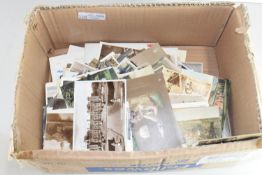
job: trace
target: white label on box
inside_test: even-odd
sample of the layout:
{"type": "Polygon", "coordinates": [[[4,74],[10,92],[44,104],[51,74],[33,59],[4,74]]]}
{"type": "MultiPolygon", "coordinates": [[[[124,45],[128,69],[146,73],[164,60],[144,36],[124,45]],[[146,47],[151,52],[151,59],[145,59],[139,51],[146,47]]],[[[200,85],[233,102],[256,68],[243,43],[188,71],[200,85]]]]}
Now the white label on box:
{"type": "Polygon", "coordinates": [[[106,15],[105,13],[101,13],[85,12],[78,12],[78,19],[85,20],[106,20],[106,15]]]}
{"type": "Polygon", "coordinates": [[[206,156],[200,159],[197,163],[197,165],[202,164],[207,164],[218,163],[231,162],[242,161],[248,157],[251,153],[252,152],[239,152],[235,153],[231,153],[221,154],[216,155],[206,156]]]}

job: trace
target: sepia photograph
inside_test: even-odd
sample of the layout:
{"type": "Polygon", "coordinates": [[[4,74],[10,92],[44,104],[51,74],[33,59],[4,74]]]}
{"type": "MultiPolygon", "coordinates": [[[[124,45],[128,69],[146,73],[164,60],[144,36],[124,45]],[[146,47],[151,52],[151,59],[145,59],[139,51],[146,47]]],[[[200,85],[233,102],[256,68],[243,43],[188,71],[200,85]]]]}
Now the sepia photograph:
{"type": "Polygon", "coordinates": [[[70,112],[72,111],[61,111],[58,113],[48,113],[46,119],[46,124],[44,132],[44,137],[43,148],[46,149],[51,149],[68,150],[72,150],[73,142],[73,113],[70,112]]]}
{"type": "Polygon", "coordinates": [[[174,94],[184,94],[196,96],[200,96],[204,97],[204,100],[208,102],[211,92],[214,91],[217,84],[217,78],[213,77],[213,76],[196,72],[181,69],[181,71],[179,72],[164,67],[162,70],[165,80],[166,86],[168,90],[169,93],[174,94]]]}
{"type": "Polygon", "coordinates": [[[44,139],[44,149],[52,149],[67,150],[71,150],[72,148],[72,140],[73,126],[73,122],[71,121],[65,121],[61,122],[47,122],[46,127],[46,129],[44,139]]]}
{"type": "Polygon", "coordinates": [[[151,45],[153,46],[149,48],[144,50],[144,51],[137,54],[129,60],[133,62],[138,68],[143,67],[148,65],[152,65],[156,63],[163,58],[168,56],[165,52],[160,46],[160,45],[155,43],[151,45]]]}
{"type": "Polygon", "coordinates": [[[114,81],[110,80],[111,81],[86,81],[76,82],[75,87],[76,91],[75,96],[75,107],[74,122],[75,126],[74,137],[74,150],[107,151],[125,151],[126,120],[126,111],[125,107],[126,99],[126,84],[125,80],[118,80],[114,81]]]}
{"type": "Polygon", "coordinates": [[[165,57],[162,58],[157,62],[152,65],[152,67],[156,73],[159,69],[162,69],[162,67],[165,67],[169,69],[175,70],[179,70],[177,66],[177,62],[173,63],[170,59],[171,58],[165,57]]]}
{"type": "Polygon", "coordinates": [[[89,66],[95,69],[97,69],[99,64],[99,60],[95,58],[93,58],[88,64],[89,66]]]}
{"type": "Polygon", "coordinates": [[[129,48],[118,46],[114,44],[102,42],[100,42],[100,52],[99,57],[98,55],[99,60],[103,59],[103,58],[112,52],[114,52],[116,56],[117,57],[115,57],[118,62],[118,63],[123,62],[121,61],[125,58],[129,58],[128,59],[134,56],[138,53],[142,51],[143,50],[140,50],[129,48]]]}
{"type": "Polygon", "coordinates": [[[115,67],[119,66],[119,64],[115,57],[116,56],[114,52],[112,52],[110,53],[102,59],[100,60],[99,67],[101,69],[109,67],[115,67]]]}

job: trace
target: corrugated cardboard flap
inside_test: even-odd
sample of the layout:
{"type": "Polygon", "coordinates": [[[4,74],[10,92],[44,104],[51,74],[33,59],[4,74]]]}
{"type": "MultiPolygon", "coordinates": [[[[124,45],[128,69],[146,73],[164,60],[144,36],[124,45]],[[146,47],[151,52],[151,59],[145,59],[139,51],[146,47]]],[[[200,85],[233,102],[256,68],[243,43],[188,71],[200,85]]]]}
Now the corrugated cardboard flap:
{"type": "Polygon", "coordinates": [[[172,157],[178,159],[185,156],[192,156],[192,157],[201,155],[206,154],[206,155],[222,153],[229,152],[235,152],[247,150],[253,150],[258,148],[262,148],[261,143],[262,139],[260,136],[259,138],[237,142],[224,143],[213,145],[207,145],[189,148],[180,148],[151,152],[142,152],[138,151],[132,152],[115,152],[103,151],[105,152],[97,151],[66,151],[44,150],[21,151],[13,155],[18,159],[53,160],[83,160],[117,160],[136,159],[143,160],[141,159],[159,158],[163,158],[172,157]]]}
{"type": "Polygon", "coordinates": [[[20,62],[16,80],[14,107],[13,119],[11,137],[11,154],[23,150],[27,149],[28,150],[42,147],[40,142],[42,135],[41,136],[42,115],[42,106],[44,103],[44,84],[48,79],[49,73],[49,67],[47,54],[48,50],[39,41],[36,34],[34,32],[32,24],[36,11],[33,11],[31,14],[27,29],[24,43],[24,47],[20,62]]]}
{"type": "Polygon", "coordinates": [[[162,170],[166,168],[185,169],[192,166],[192,167],[205,166],[197,164],[205,157],[213,156],[222,154],[226,156],[231,155],[234,157],[235,153],[246,153],[254,151],[258,148],[262,148],[262,138],[245,141],[202,146],[191,148],[181,148],[166,150],[155,152],[111,152],[79,151],[52,151],[44,150],[22,151],[16,154],[15,157],[19,160],[24,161],[33,165],[51,172],[75,172],[84,173],[91,168],[105,169],[109,168],[121,168],[125,167],[130,168],[129,171],[138,168],[142,168],[143,170],[150,171],[162,170]]]}
{"type": "Polygon", "coordinates": [[[152,42],[156,41],[163,45],[183,45],[214,46],[221,34],[233,9],[232,4],[230,3],[185,3],[177,4],[136,4],[130,5],[118,4],[110,6],[70,6],[48,7],[39,7],[39,13],[44,24],[49,34],[50,38],[56,49],[60,49],[66,47],[70,44],[81,44],[85,42],[105,41],[116,42],[152,42]],[[78,12],[99,13],[105,15],[105,20],[85,20],[79,19],[78,12]],[[190,30],[194,27],[194,31],[190,30]]]}
{"type": "Polygon", "coordinates": [[[217,62],[218,64],[220,77],[230,79],[231,81],[231,94],[229,110],[230,114],[231,127],[234,135],[246,134],[250,134],[254,133],[261,132],[259,124],[261,112],[261,96],[260,91],[258,87],[258,81],[254,64],[253,55],[249,45],[249,37],[247,31],[249,26],[245,8],[242,6],[237,6],[233,12],[215,48],[216,50],[217,62]]]}

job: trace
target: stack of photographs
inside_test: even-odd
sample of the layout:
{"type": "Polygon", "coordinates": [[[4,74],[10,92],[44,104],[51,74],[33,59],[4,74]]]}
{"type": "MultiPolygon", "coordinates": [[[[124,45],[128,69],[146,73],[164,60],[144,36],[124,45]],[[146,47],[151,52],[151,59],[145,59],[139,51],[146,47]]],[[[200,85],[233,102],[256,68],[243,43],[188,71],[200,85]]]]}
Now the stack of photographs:
{"type": "Polygon", "coordinates": [[[175,47],[161,46],[157,43],[114,43],[101,42],[97,43],[86,43],[84,47],[70,45],[66,54],[49,57],[52,82],[47,82],[45,86],[46,97],[43,134],[43,149],[50,149],[92,151],[153,151],[184,146],[195,146],[200,140],[213,139],[230,136],[231,134],[228,107],[230,92],[230,81],[203,73],[205,65],[201,62],[194,62],[187,60],[187,51],[175,47]]]}

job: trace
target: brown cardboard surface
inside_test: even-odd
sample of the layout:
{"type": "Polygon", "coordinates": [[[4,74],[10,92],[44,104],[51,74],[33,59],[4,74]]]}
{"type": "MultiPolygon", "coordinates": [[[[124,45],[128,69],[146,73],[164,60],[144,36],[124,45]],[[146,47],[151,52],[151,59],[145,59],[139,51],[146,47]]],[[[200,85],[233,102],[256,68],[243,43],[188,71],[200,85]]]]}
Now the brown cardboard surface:
{"type": "MultiPolygon", "coordinates": [[[[180,165],[180,170],[187,168],[182,166],[183,164],[182,160],[188,166],[196,165],[201,159],[207,156],[212,156],[220,154],[229,154],[233,152],[249,152],[257,149],[257,142],[260,141],[255,139],[247,141],[230,143],[215,145],[210,145],[192,148],[182,148],[170,150],[161,151],[157,152],[88,152],[74,151],[76,152],[68,151],[53,151],[41,150],[21,152],[17,154],[17,159],[23,159],[34,165],[44,169],[45,170],[53,172],[80,173],[86,173],[88,167],[130,167],[130,170],[143,167],[144,166],[153,167],[151,171],[158,170],[161,166],[165,164],[172,165],[180,165]],[[131,165],[138,165],[135,167],[131,165]]],[[[213,163],[205,165],[205,164],[198,168],[204,168],[220,166],[221,162],[219,163],[213,163]]],[[[225,166],[226,164],[222,162],[222,165],[225,166]]],[[[233,162],[228,162],[229,164],[233,162]]]]}
{"type": "Polygon", "coordinates": [[[24,48],[24,50],[20,67],[17,83],[15,99],[15,115],[13,127],[14,141],[14,147],[15,151],[23,150],[27,150],[38,149],[41,147],[41,134],[42,106],[44,103],[44,85],[46,81],[49,70],[48,59],[38,42],[34,34],[29,30],[27,33],[24,48]]]}
{"type": "Polygon", "coordinates": [[[149,65],[153,65],[154,64],[160,60],[165,57],[167,57],[167,55],[159,44],[153,44],[152,47],[149,48],[142,52],[137,54],[130,59],[136,66],[141,67],[149,65]]]}
{"type": "Polygon", "coordinates": [[[49,53],[48,56],[48,57],[52,57],[60,55],[65,54],[68,52],[68,48],[65,48],[61,49],[51,50],[53,51],[49,53]]]}
{"type": "Polygon", "coordinates": [[[32,12],[34,17],[29,22],[29,27],[32,31],[36,37],[39,43],[45,52],[47,53],[54,49],[54,45],[53,41],[52,41],[46,26],[40,14],[38,13],[32,12]]]}
{"type": "Polygon", "coordinates": [[[70,44],[78,44],[86,42],[104,41],[113,42],[158,42],[162,45],[189,45],[214,46],[221,34],[231,12],[233,8],[232,6],[225,6],[221,5],[213,6],[204,5],[196,6],[184,5],[186,6],[165,6],[157,5],[155,6],[147,6],[101,7],[73,7],[69,8],[45,9],[39,11],[56,49],[62,48],[67,46],[70,44]],[[106,13],[106,20],[97,21],[93,20],[82,20],[78,19],[78,12],[89,12],[106,13]]]}
{"type": "Polygon", "coordinates": [[[233,13],[216,47],[216,52],[219,71],[221,77],[227,78],[231,80],[231,95],[230,110],[231,124],[233,135],[245,134],[249,134],[253,133],[260,132],[259,127],[259,123],[258,119],[259,115],[257,103],[256,83],[254,78],[253,69],[251,62],[247,48],[245,40],[245,35],[236,32],[236,29],[245,26],[245,20],[242,13],[240,9],[236,9],[233,13]]]}
{"type": "Polygon", "coordinates": [[[53,160],[65,160],[69,159],[84,160],[123,160],[128,158],[129,160],[136,159],[159,158],[169,156],[182,156],[189,155],[193,156],[201,154],[216,154],[220,152],[225,152],[242,151],[246,149],[248,150],[257,149],[257,142],[260,142],[261,138],[257,139],[253,139],[241,142],[233,142],[211,145],[206,145],[197,147],[187,148],[179,148],[159,151],[149,152],[143,152],[139,151],[131,152],[121,152],[99,151],[67,151],[45,150],[22,151],[16,154],[17,159],[32,159],[53,160]]]}

